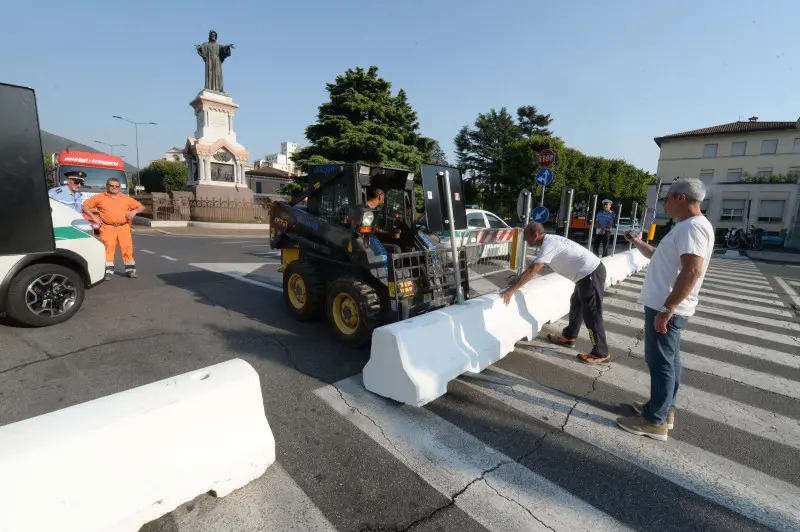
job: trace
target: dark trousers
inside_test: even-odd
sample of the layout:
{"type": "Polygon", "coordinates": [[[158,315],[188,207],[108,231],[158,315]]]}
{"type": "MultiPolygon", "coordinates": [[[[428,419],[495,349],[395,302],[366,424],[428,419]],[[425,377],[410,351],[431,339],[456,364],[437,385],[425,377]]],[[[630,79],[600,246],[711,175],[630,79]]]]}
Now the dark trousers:
{"type": "Polygon", "coordinates": [[[593,239],[592,244],[594,254],[603,257],[607,256],[609,251],[610,241],[613,233],[607,232],[593,235],[593,239]],[[599,252],[599,249],[602,245],[603,249],[602,256],[599,252]]]}
{"type": "Polygon", "coordinates": [[[577,338],[582,322],[586,325],[593,346],[592,353],[597,356],[604,357],[608,355],[608,349],[604,327],[602,311],[606,276],[606,270],[602,262],[591,274],[581,279],[575,284],[575,288],[570,300],[569,322],[566,328],[562,331],[562,335],[567,338],[577,338]]]}
{"type": "Polygon", "coordinates": [[[680,356],[680,333],[688,321],[685,317],[674,315],[667,324],[667,333],[663,334],[656,331],[654,322],[658,311],[645,306],[644,345],[645,359],[650,371],[651,383],[651,392],[650,399],[644,410],[643,417],[651,423],[662,424],[666,421],[669,410],[675,406],[682,370],[682,362],[680,356]]]}

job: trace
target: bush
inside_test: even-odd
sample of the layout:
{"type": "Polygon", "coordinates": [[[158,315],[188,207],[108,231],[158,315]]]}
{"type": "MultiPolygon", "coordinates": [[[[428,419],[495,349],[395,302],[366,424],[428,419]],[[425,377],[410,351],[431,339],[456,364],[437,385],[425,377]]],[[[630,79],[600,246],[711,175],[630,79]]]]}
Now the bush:
{"type": "Polygon", "coordinates": [[[145,187],[147,192],[166,192],[179,191],[184,189],[188,182],[188,168],[186,164],[180,162],[159,160],[160,161],[154,161],[140,172],[140,184],[145,187]]]}

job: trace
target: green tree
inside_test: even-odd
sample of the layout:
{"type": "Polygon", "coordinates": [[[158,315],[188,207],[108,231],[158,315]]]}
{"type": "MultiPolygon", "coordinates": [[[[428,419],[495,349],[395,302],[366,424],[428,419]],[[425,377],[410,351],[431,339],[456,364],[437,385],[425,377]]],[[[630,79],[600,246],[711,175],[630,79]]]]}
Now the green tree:
{"type": "Polygon", "coordinates": [[[444,151],[437,140],[431,140],[430,145],[427,150],[426,163],[431,164],[446,166],[451,166],[444,151]]]}
{"type": "Polygon", "coordinates": [[[312,164],[361,162],[367,164],[400,167],[416,171],[421,163],[425,162],[431,141],[420,135],[417,115],[409,103],[405,92],[401,89],[395,97],[391,93],[391,83],[379,77],[377,67],[373,66],[366,70],[362,68],[349,69],[326,87],[331,99],[319,107],[317,122],[305,129],[309,144],[292,157],[302,171],[312,164]]]}
{"type": "Polygon", "coordinates": [[[522,135],[527,137],[540,136],[550,136],[552,133],[549,127],[553,120],[549,114],[540,114],[535,106],[528,105],[517,108],[518,125],[522,135]]]}
{"type": "Polygon", "coordinates": [[[154,161],[140,172],[139,176],[140,182],[148,192],[161,192],[180,191],[188,184],[188,167],[184,163],[173,161],[158,160],[154,161]]]}

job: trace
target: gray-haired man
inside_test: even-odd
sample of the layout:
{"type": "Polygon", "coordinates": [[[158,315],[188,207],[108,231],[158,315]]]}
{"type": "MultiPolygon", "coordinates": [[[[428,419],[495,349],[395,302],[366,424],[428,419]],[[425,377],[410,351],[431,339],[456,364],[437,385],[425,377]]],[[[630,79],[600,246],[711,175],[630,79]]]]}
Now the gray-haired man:
{"type": "Polygon", "coordinates": [[[621,428],[632,433],[663,441],[668,439],[668,430],[674,427],[676,398],[680,381],[682,366],[680,355],[680,332],[695,311],[701,286],[713,251],[715,239],[713,227],[701,213],[700,206],[707,192],[703,183],[695,179],[682,179],[672,184],[664,201],[664,207],[667,215],[679,221],[655,248],[641,241],[640,237],[625,236],[643,254],[651,259],[639,301],[645,306],[644,339],[645,359],[650,371],[651,385],[650,399],[647,403],[633,402],[633,408],[639,413],[635,416],[618,418],[617,423],[621,428]]]}

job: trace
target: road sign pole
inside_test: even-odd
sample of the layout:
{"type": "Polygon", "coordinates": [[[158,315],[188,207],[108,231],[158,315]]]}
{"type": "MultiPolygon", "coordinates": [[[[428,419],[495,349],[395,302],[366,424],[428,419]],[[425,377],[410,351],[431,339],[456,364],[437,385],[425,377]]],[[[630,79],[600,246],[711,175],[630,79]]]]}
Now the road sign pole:
{"type": "Polygon", "coordinates": [[[594,226],[596,214],[596,210],[598,195],[591,195],[591,220],[587,242],[587,249],[591,251],[592,240],[594,231],[594,226]]]}
{"type": "MultiPolygon", "coordinates": [[[[657,179],[655,199],[652,207],[653,211],[653,224],[657,223],[656,222],[657,214],[657,207],[659,199],[662,184],[662,180],[660,177],[657,179]]],[[[647,241],[649,244],[649,227],[643,227],[643,233],[646,229],[647,235],[647,241]]]]}
{"type": "Polygon", "coordinates": [[[574,195],[574,189],[568,189],[567,193],[568,197],[568,206],[565,212],[566,214],[564,224],[564,232],[563,236],[568,237],[570,227],[570,223],[572,215],[572,210],[574,195]]]}
{"type": "Polygon", "coordinates": [[[616,218],[616,222],[614,234],[614,241],[612,245],[612,251],[611,255],[614,256],[618,237],[619,227],[623,206],[620,202],[618,205],[618,212],[616,218]]]}
{"type": "Polygon", "coordinates": [[[544,206],[545,198],[545,192],[546,186],[543,185],[542,188],[542,192],[540,205],[543,206],[544,206]]]}
{"type": "MultiPolygon", "coordinates": [[[[632,224],[636,224],[636,219],[638,208],[638,202],[634,202],[632,208],[632,213],[631,218],[632,224]]],[[[633,245],[632,243],[629,243],[629,250],[632,249],[633,245]]],[[[642,226],[642,224],[640,224],[640,229],[642,226]]]]}
{"type": "Polygon", "coordinates": [[[450,184],[449,177],[449,171],[438,172],[439,177],[443,178],[446,198],[446,202],[449,222],[449,228],[453,263],[454,267],[454,276],[457,294],[457,303],[460,304],[464,302],[461,278],[461,270],[458,255],[458,248],[456,240],[456,231],[454,225],[454,218],[450,184]]]}
{"type": "MultiPolygon", "coordinates": [[[[525,214],[524,221],[524,227],[527,227],[530,222],[530,215],[532,200],[532,191],[524,191],[524,210],[525,214]]],[[[521,259],[517,261],[518,263],[518,273],[521,274],[525,270],[527,253],[527,243],[524,237],[524,229],[523,231],[521,259]]]]}

